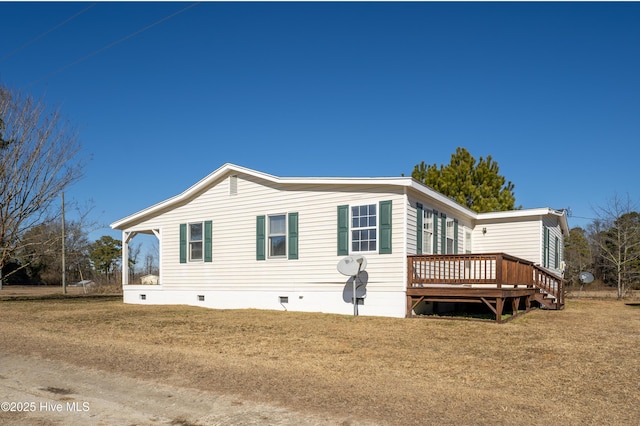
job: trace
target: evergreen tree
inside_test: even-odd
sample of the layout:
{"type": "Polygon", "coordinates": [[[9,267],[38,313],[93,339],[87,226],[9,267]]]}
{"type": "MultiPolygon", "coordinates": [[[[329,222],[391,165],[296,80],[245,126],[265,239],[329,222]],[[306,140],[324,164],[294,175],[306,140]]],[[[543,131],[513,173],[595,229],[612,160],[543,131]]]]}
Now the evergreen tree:
{"type": "Polygon", "coordinates": [[[458,147],[452,156],[449,165],[426,165],[424,161],[414,167],[412,177],[420,181],[428,186],[476,212],[487,212],[511,210],[515,209],[514,185],[499,174],[499,167],[489,154],[486,158],[480,157],[478,161],[464,148],[458,147]]]}
{"type": "Polygon", "coordinates": [[[586,231],[582,228],[578,227],[570,228],[569,236],[565,240],[564,258],[566,262],[567,266],[564,277],[570,285],[579,283],[579,274],[584,271],[588,271],[593,268],[593,259],[591,249],[587,238],[586,231]]]}
{"type": "Polygon", "coordinates": [[[90,257],[96,270],[105,274],[108,281],[114,269],[117,265],[120,259],[122,247],[122,242],[109,236],[103,236],[91,245],[90,257]]]}

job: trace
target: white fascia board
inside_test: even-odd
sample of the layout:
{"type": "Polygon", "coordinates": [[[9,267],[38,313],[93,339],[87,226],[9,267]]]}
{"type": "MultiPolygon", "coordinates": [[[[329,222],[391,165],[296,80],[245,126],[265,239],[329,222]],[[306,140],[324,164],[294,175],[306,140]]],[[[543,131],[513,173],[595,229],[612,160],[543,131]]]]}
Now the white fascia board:
{"type": "Polygon", "coordinates": [[[559,222],[564,235],[569,235],[569,230],[566,212],[562,210],[557,210],[549,208],[536,208],[534,209],[512,210],[508,211],[494,212],[481,213],[477,215],[478,221],[515,218],[528,217],[537,217],[549,215],[554,215],[559,217],[559,222]]]}
{"type": "Polygon", "coordinates": [[[552,212],[552,210],[548,208],[537,208],[533,209],[527,209],[515,210],[492,212],[479,213],[477,218],[480,220],[490,220],[508,218],[522,217],[537,216],[541,216],[546,215],[552,212]]]}
{"type": "Polygon", "coordinates": [[[417,180],[411,178],[411,187],[421,193],[447,206],[459,211],[464,214],[473,219],[477,219],[478,214],[474,211],[465,206],[464,206],[453,199],[442,194],[425,185],[417,180]]]}

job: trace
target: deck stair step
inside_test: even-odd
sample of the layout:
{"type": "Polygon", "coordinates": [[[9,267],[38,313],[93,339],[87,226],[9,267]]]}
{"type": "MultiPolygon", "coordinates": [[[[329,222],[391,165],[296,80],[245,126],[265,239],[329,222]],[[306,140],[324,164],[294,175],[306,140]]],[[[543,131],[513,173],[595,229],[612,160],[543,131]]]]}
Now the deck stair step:
{"type": "Polygon", "coordinates": [[[558,301],[556,297],[547,293],[543,292],[539,292],[534,295],[534,300],[540,303],[540,305],[546,309],[557,310],[562,309],[562,305],[558,303],[558,301]]]}

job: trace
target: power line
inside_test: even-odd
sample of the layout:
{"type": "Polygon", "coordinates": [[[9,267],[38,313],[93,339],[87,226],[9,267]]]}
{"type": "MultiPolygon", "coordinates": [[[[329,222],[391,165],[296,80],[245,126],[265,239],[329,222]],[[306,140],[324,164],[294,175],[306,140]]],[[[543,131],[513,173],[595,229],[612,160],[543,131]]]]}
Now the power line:
{"type": "Polygon", "coordinates": [[[84,13],[95,6],[96,4],[95,2],[87,7],[80,11],[36,37],[10,52],[4,56],[0,58],[0,62],[2,62],[33,44],[42,38],[66,24],[84,13]]]}
{"type": "Polygon", "coordinates": [[[92,57],[140,34],[184,12],[198,5],[199,3],[194,3],[163,18],[126,36],[107,45],[87,55],[64,66],[54,71],[43,77],[28,84],[27,87],[28,87],[47,79],[76,65],[92,57]]]}

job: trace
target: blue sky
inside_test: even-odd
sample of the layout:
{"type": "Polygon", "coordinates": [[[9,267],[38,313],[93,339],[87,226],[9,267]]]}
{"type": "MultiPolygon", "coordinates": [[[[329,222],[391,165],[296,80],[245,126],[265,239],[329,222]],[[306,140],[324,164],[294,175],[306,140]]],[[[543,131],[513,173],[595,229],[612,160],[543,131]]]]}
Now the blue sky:
{"type": "Polygon", "coordinates": [[[499,164],[501,173],[515,184],[516,202],[524,207],[571,208],[570,227],[587,225],[593,206],[604,204],[616,193],[640,200],[638,162],[640,142],[640,3],[196,3],[145,3],[0,3],[0,83],[60,106],[66,117],[79,128],[84,155],[91,158],[84,178],[67,191],[67,200],[93,201],[95,218],[105,226],[93,235],[121,236],[107,224],[179,193],[228,161],[279,176],[390,176],[409,175],[417,163],[447,163],[458,145],[466,148],[476,157],[491,155],[499,164]]]}

